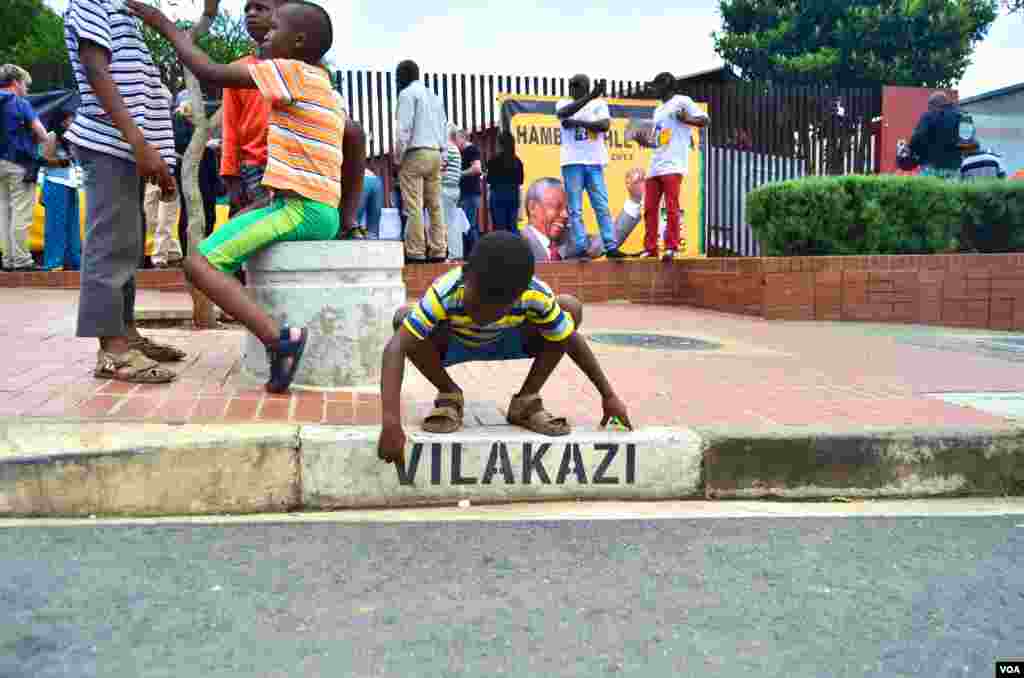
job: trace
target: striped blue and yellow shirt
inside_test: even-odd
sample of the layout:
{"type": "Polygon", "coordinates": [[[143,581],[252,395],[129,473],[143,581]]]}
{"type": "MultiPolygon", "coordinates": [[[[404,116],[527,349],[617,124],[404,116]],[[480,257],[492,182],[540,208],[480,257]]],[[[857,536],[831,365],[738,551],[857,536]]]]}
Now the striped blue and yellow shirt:
{"type": "Polygon", "coordinates": [[[496,341],[502,332],[519,326],[528,321],[537,326],[542,337],[548,341],[557,342],[563,341],[574,333],[575,325],[572,316],[562,310],[549,286],[535,277],[528,288],[512,306],[504,317],[487,325],[479,325],[466,313],[463,302],[465,289],[462,268],[455,268],[435,280],[418,303],[406,317],[404,325],[413,335],[422,340],[430,335],[439,322],[448,322],[451,333],[467,346],[478,347],[496,341]]]}

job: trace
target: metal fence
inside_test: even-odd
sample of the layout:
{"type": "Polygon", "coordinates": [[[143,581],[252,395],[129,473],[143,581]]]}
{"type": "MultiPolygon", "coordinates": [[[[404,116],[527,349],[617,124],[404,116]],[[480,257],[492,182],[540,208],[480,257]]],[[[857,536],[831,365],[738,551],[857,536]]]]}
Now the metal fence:
{"type": "MultiPolygon", "coordinates": [[[[449,121],[470,133],[482,132],[500,126],[500,112],[496,99],[500,93],[539,96],[568,96],[568,78],[473,74],[448,74],[424,73],[422,78],[425,85],[441,98],[449,121]]],[[[396,133],[395,124],[398,93],[393,72],[348,70],[335,72],[335,77],[345,98],[351,115],[363,126],[368,138],[368,155],[372,158],[389,152],[393,147],[396,133]]],[[[644,86],[641,81],[609,80],[608,85],[608,97],[626,97],[638,91],[644,86]]]]}
{"type": "MultiPolygon", "coordinates": [[[[711,123],[707,129],[706,178],[707,249],[711,254],[760,255],[760,247],[746,218],[745,209],[746,195],[763,184],[813,175],[863,174],[876,172],[878,165],[878,126],[876,120],[881,114],[881,88],[845,88],[824,84],[812,86],[765,83],[730,82],[698,84],[688,87],[683,93],[708,106],[711,123]]],[[[645,99],[651,93],[642,89],[632,96],[645,99]]]]}

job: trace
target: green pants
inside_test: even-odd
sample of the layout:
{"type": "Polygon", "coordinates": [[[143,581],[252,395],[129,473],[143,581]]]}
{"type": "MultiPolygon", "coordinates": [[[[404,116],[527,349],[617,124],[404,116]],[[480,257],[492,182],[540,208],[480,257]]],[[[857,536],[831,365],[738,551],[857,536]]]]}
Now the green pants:
{"type": "Polygon", "coordinates": [[[340,222],[338,209],[317,201],[296,197],[274,198],[269,206],[242,215],[231,220],[218,229],[200,244],[199,251],[214,268],[226,273],[233,273],[255,253],[275,242],[284,241],[313,241],[334,239],[339,229],[340,222]]]}

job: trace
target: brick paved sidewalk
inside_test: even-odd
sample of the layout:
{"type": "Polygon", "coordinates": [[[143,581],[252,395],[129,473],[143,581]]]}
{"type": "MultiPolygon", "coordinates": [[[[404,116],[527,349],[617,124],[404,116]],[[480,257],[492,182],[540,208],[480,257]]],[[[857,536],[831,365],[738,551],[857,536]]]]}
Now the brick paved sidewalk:
{"type": "MultiPolygon", "coordinates": [[[[926,394],[939,392],[1016,391],[1024,384],[1024,361],[973,350],[947,350],[922,346],[945,338],[991,336],[992,332],[845,323],[769,321],[687,308],[600,303],[586,309],[584,332],[645,332],[693,337],[722,344],[720,349],[701,351],[669,351],[594,344],[594,349],[638,425],[819,425],[840,427],[919,426],[1000,426],[1008,420],[970,407],[949,404],[926,394]]],[[[296,391],[290,396],[267,396],[260,386],[245,383],[238,373],[242,335],[237,328],[198,332],[182,329],[149,329],[146,334],[190,351],[177,382],[166,386],[132,385],[93,379],[96,344],[73,337],[77,295],[76,290],[0,289],[0,312],[6,321],[0,332],[0,416],[84,418],[117,421],[143,420],[168,422],[289,421],[342,425],[379,423],[380,405],[377,392],[316,393],[296,391]]],[[[526,376],[527,362],[458,366],[451,372],[467,393],[467,426],[503,423],[505,405],[526,376]]],[[[600,399],[582,374],[566,359],[543,393],[548,409],[582,426],[600,421],[600,399]]],[[[406,371],[405,417],[414,422],[427,412],[434,393],[411,365],[406,371]]],[[[189,298],[182,292],[141,291],[140,309],[189,309],[189,298]]]]}

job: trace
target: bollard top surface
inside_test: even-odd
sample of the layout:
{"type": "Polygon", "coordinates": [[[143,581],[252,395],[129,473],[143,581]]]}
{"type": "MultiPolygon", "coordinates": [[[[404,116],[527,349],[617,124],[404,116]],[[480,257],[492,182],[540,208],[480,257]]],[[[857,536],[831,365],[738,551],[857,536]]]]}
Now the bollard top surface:
{"type": "Polygon", "coordinates": [[[249,271],[316,271],[402,269],[404,262],[404,244],[399,241],[368,241],[333,240],[329,241],[289,242],[274,243],[249,259],[246,264],[249,271]]]}

